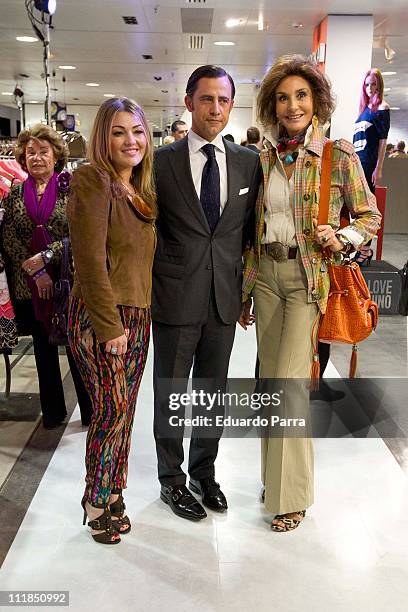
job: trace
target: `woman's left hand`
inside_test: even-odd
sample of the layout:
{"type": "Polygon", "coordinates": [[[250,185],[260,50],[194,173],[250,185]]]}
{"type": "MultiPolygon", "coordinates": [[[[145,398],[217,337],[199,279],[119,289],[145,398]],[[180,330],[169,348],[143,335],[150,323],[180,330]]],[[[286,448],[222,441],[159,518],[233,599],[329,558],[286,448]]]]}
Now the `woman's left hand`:
{"type": "Polygon", "coordinates": [[[315,240],[325,248],[329,248],[333,252],[337,252],[343,250],[343,245],[340,240],[336,237],[335,232],[330,225],[318,225],[317,219],[313,219],[313,224],[315,228],[315,240]]]}
{"type": "Polygon", "coordinates": [[[39,253],[26,260],[22,263],[22,267],[25,272],[30,276],[31,276],[42,268],[44,267],[44,262],[41,253],[39,253]]]}
{"type": "Polygon", "coordinates": [[[53,282],[51,278],[48,273],[44,273],[35,280],[36,285],[38,290],[39,297],[43,299],[50,299],[53,295],[53,282]]]}
{"type": "Polygon", "coordinates": [[[382,171],[378,168],[376,167],[372,175],[372,182],[374,186],[379,185],[381,181],[382,177],[382,171]]]}

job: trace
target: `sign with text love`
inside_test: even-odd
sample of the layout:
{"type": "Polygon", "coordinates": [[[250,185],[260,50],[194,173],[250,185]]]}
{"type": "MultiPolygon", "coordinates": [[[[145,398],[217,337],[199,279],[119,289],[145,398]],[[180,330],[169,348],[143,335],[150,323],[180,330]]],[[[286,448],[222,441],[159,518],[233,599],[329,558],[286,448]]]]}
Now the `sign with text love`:
{"type": "Polygon", "coordinates": [[[378,262],[372,262],[371,266],[361,268],[371,294],[372,299],[378,304],[380,314],[398,314],[398,306],[401,288],[401,278],[396,268],[387,262],[382,261],[378,262]]]}

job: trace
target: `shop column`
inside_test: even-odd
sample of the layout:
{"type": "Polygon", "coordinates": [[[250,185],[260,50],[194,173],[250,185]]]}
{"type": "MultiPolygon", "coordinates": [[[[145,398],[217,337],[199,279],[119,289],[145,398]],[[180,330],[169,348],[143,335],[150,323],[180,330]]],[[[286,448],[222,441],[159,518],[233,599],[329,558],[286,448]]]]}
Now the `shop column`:
{"type": "Polygon", "coordinates": [[[315,29],[312,50],[316,57],[322,70],[330,79],[337,103],[335,112],[332,117],[330,135],[331,139],[345,138],[349,141],[353,141],[353,127],[358,114],[359,101],[364,74],[371,68],[373,39],[373,15],[358,16],[354,15],[328,15],[315,29]]]}

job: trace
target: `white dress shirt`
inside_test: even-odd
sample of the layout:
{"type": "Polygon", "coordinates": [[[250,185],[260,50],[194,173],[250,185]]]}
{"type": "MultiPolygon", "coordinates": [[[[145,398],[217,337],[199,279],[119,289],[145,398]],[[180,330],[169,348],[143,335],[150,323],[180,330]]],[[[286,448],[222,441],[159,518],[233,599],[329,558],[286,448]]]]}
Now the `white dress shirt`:
{"type": "MultiPolygon", "coordinates": [[[[276,162],[270,173],[265,194],[265,234],[261,243],[269,243],[277,241],[291,247],[297,245],[293,209],[294,183],[294,171],[288,181],[288,179],[281,161],[277,156],[276,162]]],[[[304,152],[304,148],[303,151],[299,150],[300,157],[304,152]]]]}
{"type": "Polygon", "coordinates": [[[220,134],[210,143],[191,130],[187,134],[188,141],[190,164],[192,177],[198,198],[200,198],[202,173],[205,165],[208,159],[206,155],[201,149],[205,144],[211,144],[215,146],[215,154],[217,163],[219,168],[220,178],[220,216],[225,206],[228,198],[227,169],[225,147],[222,138],[220,134]]]}

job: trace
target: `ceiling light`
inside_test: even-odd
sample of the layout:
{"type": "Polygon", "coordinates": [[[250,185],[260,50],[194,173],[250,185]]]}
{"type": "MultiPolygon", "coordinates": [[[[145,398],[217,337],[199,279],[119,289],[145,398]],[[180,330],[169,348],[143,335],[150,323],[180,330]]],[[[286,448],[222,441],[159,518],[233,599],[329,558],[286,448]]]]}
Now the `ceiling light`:
{"type": "Polygon", "coordinates": [[[394,71],[386,71],[382,72],[383,77],[384,76],[389,76],[398,74],[394,71]]]}
{"type": "Polygon", "coordinates": [[[95,83],[89,82],[91,83],[86,83],[86,86],[93,87],[97,87],[101,85],[99,83],[95,83]]]}
{"type": "Polygon", "coordinates": [[[7,96],[11,96],[14,94],[11,92],[1,92],[1,95],[7,96]]]}
{"type": "Polygon", "coordinates": [[[61,65],[60,64],[59,69],[66,70],[75,70],[76,68],[76,66],[68,65],[61,65]]]}
{"type": "Polygon", "coordinates": [[[391,91],[391,88],[389,87],[385,88],[384,87],[384,92],[388,92],[391,91]]]}
{"type": "Polygon", "coordinates": [[[106,94],[103,94],[103,96],[108,98],[112,98],[116,97],[115,94],[108,93],[104,93],[106,94]]]}
{"type": "Polygon", "coordinates": [[[42,12],[52,15],[55,13],[56,9],[56,0],[34,0],[34,4],[36,9],[42,12]]]}
{"type": "Polygon", "coordinates": [[[235,44],[235,42],[229,41],[218,41],[214,42],[214,45],[219,46],[234,46],[235,44]]]}
{"type": "Polygon", "coordinates": [[[263,13],[260,12],[259,14],[258,21],[258,29],[259,31],[263,31],[264,29],[264,22],[263,13]]]}
{"type": "Polygon", "coordinates": [[[39,101],[34,100],[30,100],[29,103],[32,104],[39,104],[39,101]]]}
{"type": "Polygon", "coordinates": [[[16,40],[20,42],[25,42],[29,43],[34,42],[38,42],[38,38],[30,36],[18,36],[17,35],[16,40]]]}
{"type": "Polygon", "coordinates": [[[390,107],[390,110],[400,110],[400,107],[390,107]]]}
{"type": "Polygon", "coordinates": [[[235,27],[241,24],[242,22],[242,20],[234,18],[230,18],[232,19],[228,19],[225,23],[226,27],[230,28],[235,27]]]}
{"type": "Polygon", "coordinates": [[[296,29],[302,28],[303,27],[303,23],[299,22],[294,22],[293,24],[292,22],[292,27],[296,29]]]}

